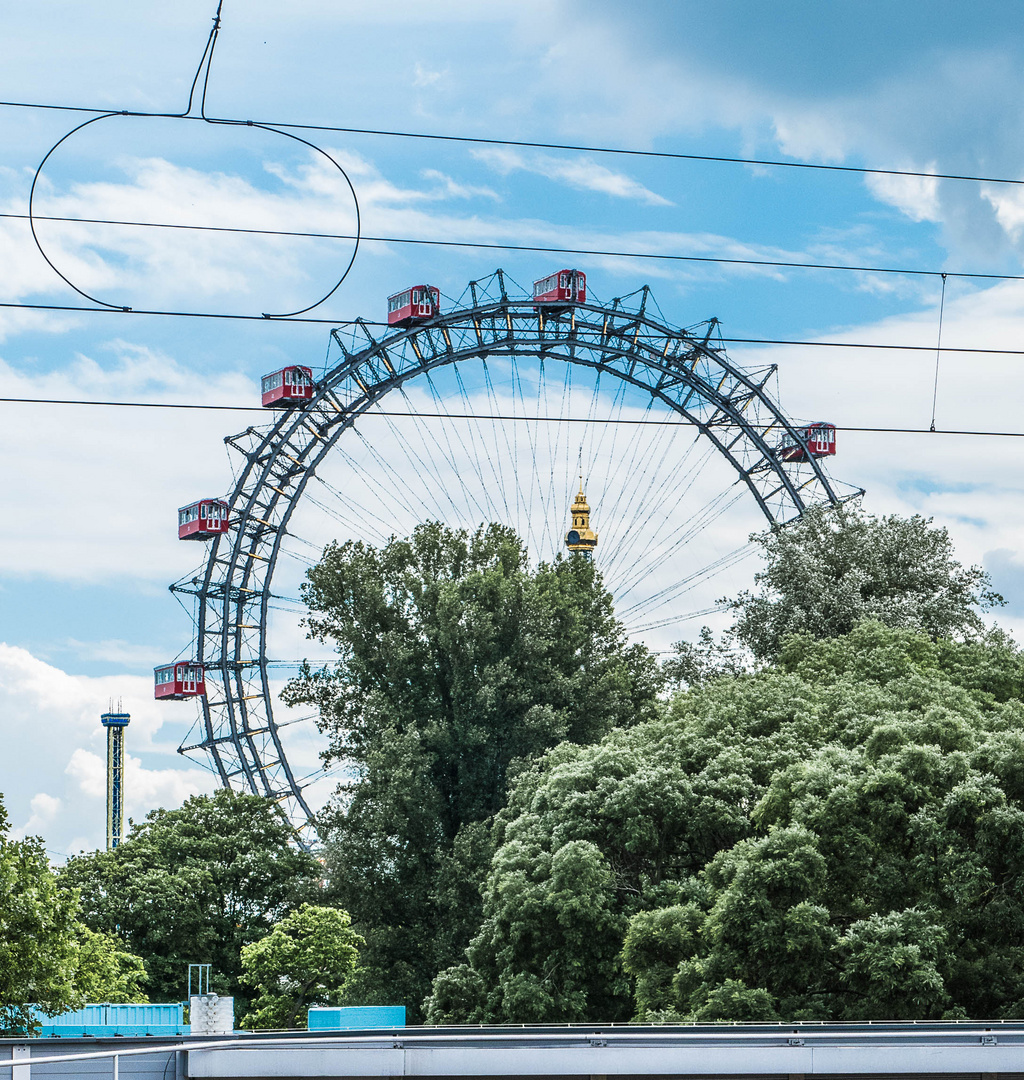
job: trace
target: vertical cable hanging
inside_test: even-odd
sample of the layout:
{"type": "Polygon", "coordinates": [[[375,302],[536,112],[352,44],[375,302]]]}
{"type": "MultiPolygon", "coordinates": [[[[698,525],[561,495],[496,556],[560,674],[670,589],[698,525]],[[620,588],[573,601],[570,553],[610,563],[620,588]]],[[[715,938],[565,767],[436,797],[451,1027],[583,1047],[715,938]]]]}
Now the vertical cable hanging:
{"type": "Polygon", "coordinates": [[[936,431],[936,409],[939,366],[941,351],[941,340],[944,306],[944,299],[947,274],[942,272],[941,277],[942,281],[936,353],[934,383],[933,388],[933,396],[930,432],[936,431]]]}

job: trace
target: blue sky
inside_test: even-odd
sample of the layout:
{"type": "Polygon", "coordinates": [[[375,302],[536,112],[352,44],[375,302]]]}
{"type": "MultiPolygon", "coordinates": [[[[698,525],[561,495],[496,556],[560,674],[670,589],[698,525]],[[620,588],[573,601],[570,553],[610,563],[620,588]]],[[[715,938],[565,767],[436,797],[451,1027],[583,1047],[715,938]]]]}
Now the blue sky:
{"type": "MultiPolygon", "coordinates": [[[[720,3],[498,2],[237,4],[227,0],[207,100],[211,113],[238,118],[1008,177],[1024,177],[1022,31],[1007,3],[720,3]]],[[[194,567],[198,551],[173,539],[174,508],[194,497],[226,491],[232,474],[222,437],[255,421],[252,413],[180,413],[1,404],[8,479],[0,543],[0,700],[10,765],[0,784],[16,827],[42,833],[57,855],[102,842],[101,710],[118,695],[132,713],[129,811],[137,816],[210,786],[207,773],[173,753],[195,710],[151,701],[150,668],[186,646],[190,623],[165,586],[194,567]]],[[[1020,275],[1024,189],[962,181],[900,178],[324,132],[309,136],[345,166],[358,192],[367,235],[1020,275]]],[[[524,284],[569,261],[587,270],[593,293],[605,300],[650,283],[666,319],[681,326],[718,316],[725,336],[935,345],[939,292],[935,277],[745,267],[366,243],[345,285],[315,315],[381,319],[389,291],[428,280],[452,297],[499,265],[524,284]]],[[[53,154],[37,188],[40,214],[336,232],[351,228],[351,199],[325,162],[278,134],[183,121],[113,117],[82,130],[53,154]]],[[[7,396],[251,404],[261,374],[290,361],[321,368],[327,354],[326,326],[0,309],[0,367],[7,396]]],[[[182,110],[213,12],[207,3],[82,5],[45,0],[0,12],[0,99],[153,111],[182,110]]],[[[131,307],[254,314],[303,306],[329,289],[347,256],[344,243],[227,237],[41,222],[38,231],[53,261],[88,292],[131,307]]],[[[949,528],[964,561],[985,563],[1010,602],[998,620],[1016,630],[1024,624],[1021,453],[1014,441],[844,433],[833,474],[867,489],[868,510],[927,513],[949,528]]],[[[748,365],[778,363],[778,394],[791,415],[855,426],[928,426],[935,358],[928,353],[734,346],[730,355],[748,365]]],[[[1020,431],[1021,366],[1019,357],[947,354],[940,365],[938,426],[1020,431]]],[[[1017,349],[1024,320],[1022,283],[948,278],[943,344],[1017,349]]],[[[37,163],[82,114],[0,107],[0,211],[23,215],[37,163]]],[[[42,261],[22,220],[0,219],[0,300],[84,304],[42,261]]],[[[741,505],[706,534],[695,560],[741,545],[759,520],[741,505]]],[[[691,598],[693,609],[747,583],[755,565],[747,560],[691,598]]],[[[295,620],[281,631],[282,650],[308,651],[295,620]]],[[[661,648],[700,623],[665,630],[650,643],[661,648]]],[[[604,465],[606,493],[629,479],[604,465]]],[[[324,541],[330,530],[310,518],[309,535],[324,541]]]]}

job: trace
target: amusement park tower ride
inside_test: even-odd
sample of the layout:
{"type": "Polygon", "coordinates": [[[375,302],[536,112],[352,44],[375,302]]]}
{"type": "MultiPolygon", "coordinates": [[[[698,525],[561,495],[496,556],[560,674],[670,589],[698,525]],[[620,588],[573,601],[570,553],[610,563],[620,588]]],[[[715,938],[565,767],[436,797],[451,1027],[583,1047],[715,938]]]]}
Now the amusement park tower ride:
{"type": "Polygon", "coordinates": [[[583,490],[583,480],[581,475],[580,480],[580,488],[571,507],[572,525],[565,538],[566,547],[571,551],[583,554],[590,559],[598,542],[598,534],[590,528],[589,520],[590,514],[590,508],[583,490]]]}
{"type": "Polygon", "coordinates": [[[125,754],[124,753],[124,730],[130,722],[130,713],[112,711],[101,715],[101,721],[107,732],[107,800],[106,843],[107,850],[111,850],[119,845],[122,840],[124,795],[123,787],[125,754]]]}

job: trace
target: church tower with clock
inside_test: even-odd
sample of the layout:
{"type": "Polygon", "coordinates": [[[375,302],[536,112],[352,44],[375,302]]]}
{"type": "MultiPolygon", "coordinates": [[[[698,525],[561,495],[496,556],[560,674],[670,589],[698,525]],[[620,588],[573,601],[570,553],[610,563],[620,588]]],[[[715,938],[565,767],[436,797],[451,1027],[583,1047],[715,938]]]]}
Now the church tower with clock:
{"type": "Polygon", "coordinates": [[[572,525],[565,538],[566,547],[571,551],[580,553],[590,559],[598,542],[598,534],[590,528],[590,508],[583,490],[583,480],[581,475],[580,480],[580,488],[571,507],[572,525]]]}

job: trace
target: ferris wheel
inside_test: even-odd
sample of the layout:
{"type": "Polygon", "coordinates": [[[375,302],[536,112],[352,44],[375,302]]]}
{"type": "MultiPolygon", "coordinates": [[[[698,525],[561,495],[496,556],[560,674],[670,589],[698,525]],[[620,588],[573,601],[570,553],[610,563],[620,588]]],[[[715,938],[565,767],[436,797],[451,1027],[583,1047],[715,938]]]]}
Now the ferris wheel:
{"type": "Polygon", "coordinates": [[[333,333],[323,374],[298,364],[264,377],[261,396],[273,422],[225,438],[237,465],[230,495],[197,501],[179,511],[179,537],[206,542],[202,567],[170,587],[194,605],[195,635],[191,657],[156,669],[156,696],[198,701],[198,719],[180,752],[201,755],[223,784],[278,800],[302,835],[311,839],[315,809],[333,782],[320,763],[315,718],[284,706],[278,696],[294,653],[305,652],[298,590],[305,573],[332,539],[385,543],[428,519],[471,530],[495,520],[515,527],[534,559],[550,559],[565,548],[571,502],[585,484],[596,527],[593,554],[628,633],[641,641],[680,636],[680,623],[715,612],[706,589],[754,550],[745,538],[754,528],[789,523],[814,504],[837,503],[860,492],[829,478],[824,461],[835,453],[835,428],[826,422],[798,423],[786,417],[768,389],[775,366],[745,371],[730,360],[716,337],[717,320],[679,329],[664,319],[648,287],[604,304],[595,299],[581,270],[557,270],[524,291],[500,270],[445,304],[435,286],[413,286],[389,298],[386,331],[361,320],[333,333]]]}

